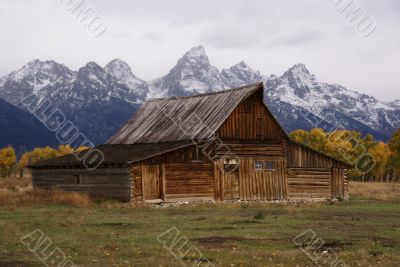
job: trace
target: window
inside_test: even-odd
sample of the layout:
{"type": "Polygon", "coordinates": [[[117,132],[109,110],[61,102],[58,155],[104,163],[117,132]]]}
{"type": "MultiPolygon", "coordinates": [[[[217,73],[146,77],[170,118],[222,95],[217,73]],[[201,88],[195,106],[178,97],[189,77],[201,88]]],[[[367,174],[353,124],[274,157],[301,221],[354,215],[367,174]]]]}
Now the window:
{"type": "Polygon", "coordinates": [[[239,166],[239,159],[224,159],[224,169],[225,173],[232,173],[238,170],[239,166]]]}
{"type": "Polygon", "coordinates": [[[77,184],[81,184],[81,179],[80,175],[76,175],[74,176],[75,180],[76,185],[77,184]]]}
{"type": "Polygon", "coordinates": [[[274,162],[272,161],[264,161],[259,160],[255,161],[255,169],[258,170],[270,170],[270,171],[274,170],[274,162]]]}
{"type": "Polygon", "coordinates": [[[202,161],[202,151],[200,147],[194,146],[192,150],[192,161],[202,161]]]}

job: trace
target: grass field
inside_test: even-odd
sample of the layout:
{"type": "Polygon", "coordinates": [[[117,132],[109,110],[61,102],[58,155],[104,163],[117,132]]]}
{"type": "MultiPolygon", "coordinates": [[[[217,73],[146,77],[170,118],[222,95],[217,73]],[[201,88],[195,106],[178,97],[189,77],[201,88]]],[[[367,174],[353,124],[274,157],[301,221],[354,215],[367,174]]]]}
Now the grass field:
{"type": "MultiPolygon", "coordinates": [[[[400,266],[400,186],[396,185],[388,189],[387,185],[376,185],[350,184],[359,190],[346,202],[296,204],[290,203],[220,203],[216,204],[202,203],[167,207],[141,206],[104,202],[100,203],[84,203],[83,207],[76,207],[80,200],[78,197],[46,198],[52,204],[46,204],[31,196],[23,198],[19,196],[19,201],[10,201],[10,194],[0,201],[0,266],[44,266],[36,256],[21,242],[21,238],[38,228],[75,264],[81,266],[183,266],[175,256],[179,253],[177,245],[170,250],[163,247],[156,237],[173,227],[179,232],[179,236],[189,238],[185,247],[195,246],[214,266],[317,266],[299,247],[292,239],[310,228],[323,241],[320,249],[311,251],[318,256],[337,257],[349,266],[400,266]],[[369,187],[379,188],[377,192],[373,193],[369,187]],[[373,194],[384,195],[382,199],[373,194]]],[[[197,261],[197,257],[188,254],[182,259],[186,266],[207,266],[206,260],[197,261]]],[[[166,246],[170,245],[169,235],[162,235],[159,239],[166,240],[166,246]]],[[[27,189],[18,188],[14,194],[26,194],[27,189]]]]}

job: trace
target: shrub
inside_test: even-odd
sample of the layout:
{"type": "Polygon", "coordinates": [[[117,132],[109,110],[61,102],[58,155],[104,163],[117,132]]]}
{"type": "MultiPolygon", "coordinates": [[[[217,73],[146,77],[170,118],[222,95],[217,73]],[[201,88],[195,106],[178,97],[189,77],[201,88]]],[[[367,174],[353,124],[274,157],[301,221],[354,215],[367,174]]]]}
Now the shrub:
{"type": "Polygon", "coordinates": [[[0,205],[6,206],[7,205],[24,205],[45,204],[68,205],[76,207],[86,207],[91,203],[90,199],[88,195],[75,192],[68,192],[56,190],[29,189],[21,193],[14,192],[8,191],[0,191],[0,205]]]}
{"type": "Polygon", "coordinates": [[[254,217],[254,219],[259,220],[265,219],[266,216],[265,215],[263,212],[258,212],[254,217]]]}

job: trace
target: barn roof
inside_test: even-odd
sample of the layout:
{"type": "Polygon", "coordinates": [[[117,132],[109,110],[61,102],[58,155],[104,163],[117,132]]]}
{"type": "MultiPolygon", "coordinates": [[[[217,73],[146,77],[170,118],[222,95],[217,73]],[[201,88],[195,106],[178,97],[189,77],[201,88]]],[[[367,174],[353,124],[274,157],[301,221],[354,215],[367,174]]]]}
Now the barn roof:
{"type": "MultiPolygon", "coordinates": [[[[179,141],[175,142],[170,142],[155,144],[156,143],[148,144],[140,144],[128,145],[118,144],[110,145],[112,144],[101,145],[95,148],[102,152],[104,156],[103,164],[126,164],[139,161],[169,152],[173,151],[177,149],[193,145],[192,141],[179,141]]],[[[79,166],[84,165],[82,161],[77,159],[73,154],[63,156],[54,158],[43,161],[29,166],[33,168],[38,167],[49,167],[79,165],[79,166]]],[[[80,153],[84,153],[84,151],[80,153]]]]}
{"type": "Polygon", "coordinates": [[[205,94],[190,96],[159,99],[152,100],[145,102],[138,112],[115,134],[108,140],[107,144],[120,144],[153,143],[189,140],[205,140],[211,138],[215,132],[223,123],[235,108],[238,105],[244,100],[258,90],[263,90],[263,84],[259,83],[233,89],[205,94]]]}

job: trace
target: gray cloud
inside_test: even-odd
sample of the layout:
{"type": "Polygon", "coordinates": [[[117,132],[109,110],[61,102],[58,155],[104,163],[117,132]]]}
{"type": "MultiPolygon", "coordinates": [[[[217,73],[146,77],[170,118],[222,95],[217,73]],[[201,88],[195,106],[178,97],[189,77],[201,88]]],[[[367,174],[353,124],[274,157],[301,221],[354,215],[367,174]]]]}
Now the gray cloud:
{"type": "Polygon", "coordinates": [[[152,79],[167,73],[181,55],[192,46],[203,44],[206,48],[212,63],[221,69],[243,60],[253,67],[268,75],[272,73],[280,74],[296,62],[303,62],[323,81],[342,84],[351,89],[371,94],[381,99],[388,100],[400,97],[398,74],[400,67],[400,15],[400,0],[356,0],[377,22],[377,29],[369,38],[361,38],[336,10],[332,9],[328,0],[277,1],[269,0],[218,0],[191,1],[183,0],[118,0],[114,1],[98,0],[87,0],[104,18],[108,26],[107,33],[99,38],[93,38],[71,14],[65,10],[60,1],[48,0],[0,0],[0,39],[2,46],[0,50],[0,75],[4,75],[20,67],[32,58],[51,59],[64,63],[73,69],[77,69],[88,61],[95,61],[104,65],[109,60],[116,57],[122,58],[134,67],[135,74],[145,79],[152,79]]]}

